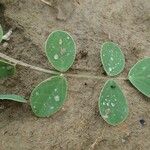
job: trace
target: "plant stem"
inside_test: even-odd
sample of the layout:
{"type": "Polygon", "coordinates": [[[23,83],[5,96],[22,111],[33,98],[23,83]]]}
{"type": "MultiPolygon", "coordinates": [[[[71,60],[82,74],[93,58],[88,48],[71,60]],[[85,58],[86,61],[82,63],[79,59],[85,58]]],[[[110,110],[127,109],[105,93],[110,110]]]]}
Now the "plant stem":
{"type": "Polygon", "coordinates": [[[2,53],[0,53],[0,57],[6,60],[15,64],[16,65],[24,66],[25,67],[35,70],[46,73],[58,75],[61,74],[59,72],[45,69],[31,65],[23,62],[10,57],[2,53]]]}
{"type": "MultiPolygon", "coordinates": [[[[0,53],[0,57],[3,58],[3,59],[15,64],[16,65],[24,66],[24,67],[35,70],[46,73],[55,75],[59,75],[62,73],[55,71],[46,69],[31,65],[15,59],[8,56],[2,53],[0,53]]],[[[102,79],[106,79],[109,77],[104,77],[95,75],[85,74],[76,74],[68,73],[64,73],[64,75],[68,77],[82,78],[95,79],[99,79],[97,80],[102,79]]],[[[121,77],[120,77],[116,79],[123,80],[127,80],[127,78],[121,77]]]]}
{"type": "Polygon", "coordinates": [[[75,74],[69,73],[65,73],[65,75],[69,77],[82,78],[95,79],[107,79],[107,77],[98,76],[94,75],[86,74],[75,74]]]}

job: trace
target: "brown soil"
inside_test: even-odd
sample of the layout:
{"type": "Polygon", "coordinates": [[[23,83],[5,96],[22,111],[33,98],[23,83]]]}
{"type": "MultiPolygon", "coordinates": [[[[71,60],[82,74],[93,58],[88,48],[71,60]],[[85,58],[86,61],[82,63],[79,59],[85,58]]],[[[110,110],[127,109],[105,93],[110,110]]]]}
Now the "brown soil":
{"type": "MultiPolygon", "coordinates": [[[[0,51],[5,54],[14,58],[33,65],[51,69],[53,68],[48,62],[44,52],[43,45],[49,33],[54,30],[58,29],[62,29],[71,33],[75,40],[77,45],[77,57],[72,67],[69,72],[76,73],[88,73],[101,76],[105,75],[99,59],[99,49],[101,44],[106,41],[110,40],[117,43],[121,46],[126,58],[126,67],[124,71],[120,76],[125,78],[130,69],[139,59],[150,55],[150,0],[77,0],[73,1],[69,0],[49,0],[51,7],[38,0],[0,0],[0,23],[3,26],[5,33],[8,29],[13,28],[13,34],[12,34],[7,47],[0,46],[0,51]]],[[[106,80],[100,80],[77,78],[68,78],[69,85],[68,100],[65,104],[64,108],[50,118],[38,118],[34,116],[28,104],[20,104],[13,102],[0,102],[0,150],[86,150],[90,149],[99,150],[148,150],[150,147],[150,100],[137,91],[128,81],[118,80],[118,83],[121,85],[128,100],[130,113],[125,122],[118,126],[114,127],[110,126],[100,117],[97,104],[99,93],[106,80]],[[145,122],[143,125],[143,119],[145,122]]],[[[6,80],[0,81],[0,89],[1,93],[14,93],[24,95],[29,103],[29,97],[32,89],[39,83],[50,76],[46,74],[19,66],[15,76],[6,80]]]]}

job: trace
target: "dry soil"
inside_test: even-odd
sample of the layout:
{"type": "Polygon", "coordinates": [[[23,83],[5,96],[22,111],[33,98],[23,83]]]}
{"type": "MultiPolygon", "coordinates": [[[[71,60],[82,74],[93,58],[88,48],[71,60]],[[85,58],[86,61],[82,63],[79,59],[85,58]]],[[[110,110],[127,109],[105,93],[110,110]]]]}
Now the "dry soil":
{"type": "MultiPolygon", "coordinates": [[[[100,45],[106,41],[112,41],[118,43],[121,47],[126,59],[126,65],[124,71],[119,75],[117,80],[124,91],[129,104],[130,113],[125,122],[116,127],[110,126],[100,117],[97,103],[100,91],[106,81],[103,79],[99,80],[83,78],[68,78],[69,88],[67,101],[62,109],[50,118],[37,118],[32,112],[29,104],[20,104],[13,102],[0,102],[0,150],[122,150],[150,150],[150,100],[135,89],[128,81],[120,80],[119,77],[127,77],[128,72],[133,65],[140,59],[144,57],[150,56],[150,0],[73,0],[49,0],[50,5],[45,4],[40,0],[0,0],[0,24],[2,24],[5,33],[11,28],[14,30],[7,44],[3,42],[0,46],[0,51],[5,54],[14,58],[30,64],[36,66],[49,69],[53,69],[47,60],[44,51],[44,43],[47,37],[53,30],[60,29],[64,30],[70,33],[76,41],[77,47],[77,55],[73,66],[68,72],[77,74],[86,73],[93,75],[105,76],[99,57],[100,45]]],[[[13,93],[23,95],[29,101],[30,93],[37,84],[51,76],[51,75],[32,70],[18,65],[15,77],[0,81],[0,93],[13,93]]]]}

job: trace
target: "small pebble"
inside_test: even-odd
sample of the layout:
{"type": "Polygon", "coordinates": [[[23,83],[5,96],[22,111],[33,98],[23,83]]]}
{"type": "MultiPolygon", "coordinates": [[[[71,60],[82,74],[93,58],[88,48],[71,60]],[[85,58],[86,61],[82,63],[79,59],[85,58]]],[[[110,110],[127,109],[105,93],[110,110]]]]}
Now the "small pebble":
{"type": "Polygon", "coordinates": [[[124,143],[127,141],[124,139],[121,140],[123,144],[124,143]]]}

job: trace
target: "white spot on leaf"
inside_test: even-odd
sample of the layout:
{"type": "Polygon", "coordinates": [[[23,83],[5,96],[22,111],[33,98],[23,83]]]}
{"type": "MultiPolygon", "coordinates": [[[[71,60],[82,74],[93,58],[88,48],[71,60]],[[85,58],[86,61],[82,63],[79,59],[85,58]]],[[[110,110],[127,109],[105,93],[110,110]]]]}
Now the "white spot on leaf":
{"type": "Polygon", "coordinates": [[[113,57],[109,58],[113,61],[114,60],[113,57]]]}
{"type": "Polygon", "coordinates": [[[39,92],[34,93],[38,96],[39,94],[39,92]]]}
{"type": "Polygon", "coordinates": [[[147,68],[145,66],[141,68],[144,70],[147,68]]]}
{"type": "Polygon", "coordinates": [[[110,68],[109,66],[109,72],[113,71],[112,70],[111,66],[110,68]]]}
{"type": "Polygon", "coordinates": [[[116,105],[113,103],[111,103],[111,106],[114,107],[116,105]]]}
{"type": "Polygon", "coordinates": [[[59,41],[60,46],[61,44],[62,46],[62,42],[63,42],[61,38],[59,41]]]}
{"type": "Polygon", "coordinates": [[[107,106],[109,106],[109,103],[106,103],[107,106]]]}
{"type": "Polygon", "coordinates": [[[54,109],[53,105],[52,107],[51,105],[50,109],[54,109]]]}
{"type": "Polygon", "coordinates": [[[59,58],[58,54],[55,54],[54,57],[55,61],[56,60],[59,58]]]}
{"type": "Polygon", "coordinates": [[[57,95],[54,97],[55,101],[59,101],[60,99],[58,95],[57,95]]]}

